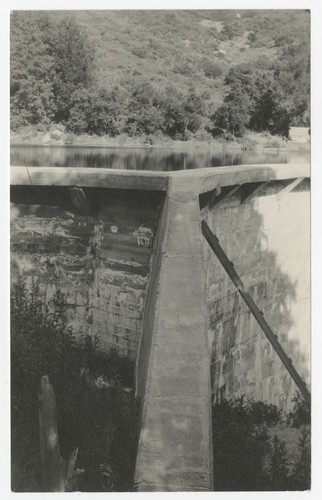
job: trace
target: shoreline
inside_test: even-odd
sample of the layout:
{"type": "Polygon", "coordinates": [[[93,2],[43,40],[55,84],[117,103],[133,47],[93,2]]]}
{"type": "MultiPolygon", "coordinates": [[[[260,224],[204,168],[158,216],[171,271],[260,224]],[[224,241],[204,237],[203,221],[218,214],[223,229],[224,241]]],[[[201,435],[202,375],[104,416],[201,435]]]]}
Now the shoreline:
{"type": "Polygon", "coordinates": [[[188,151],[204,150],[225,152],[234,151],[284,152],[296,152],[309,153],[311,148],[310,142],[295,142],[283,139],[279,136],[274,136],[267,132],[258,133],[249,131],[241,138],[233,139],[229,141],[222,138],[212,138],[209,133],[205,138],[192,137],[187,140],[174,140],[167,137],[157,136],[143,136],[137,137],[125,135],[121,135],[113,137],[107,135],[101,136],[84,134],[82,135],[68,134],[62,127],[56,126],[44,131],[35,130],[35,127],[28,126],[15,132],[11,132],[10,139],[10,147],[31,147],[54,148],[52,147],[69,148],[132,149],[151,150],[188,151]]]}
{"type": "Polygon", "coordinates": [[[46,143],[30,140],[32,141],[10,141],[10,147],[28,147],[51,148],[57,147],[69,149],[75,148],[126,149],[160,150],[189,151],[197,150],[201,149],[206,150],[229,151],[254,151],[271,153],[269,152],[293,152],[310,153],[311,148],[310,143],[295,143],[282,147],[267,147],[260,145],[248,146],[241,144],[232,143],[222,144],[217,142],[213,144],[209,143],[193,143],[189,142],[189,144],[179,143],[164,143],[148,145],[143,143],[118,143],[112,144],[108,143],[76,142],[72,144],[66,144],[62,142],[54,142],[46,143]]]}

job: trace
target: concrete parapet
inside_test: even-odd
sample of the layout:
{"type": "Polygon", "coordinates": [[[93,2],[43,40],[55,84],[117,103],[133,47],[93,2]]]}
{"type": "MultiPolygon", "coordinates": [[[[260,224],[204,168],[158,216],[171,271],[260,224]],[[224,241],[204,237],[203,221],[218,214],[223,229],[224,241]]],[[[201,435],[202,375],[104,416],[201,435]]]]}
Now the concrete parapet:
{"type": "Polygon", "coordinates": [[[146,321],[152,330],[147,333],[151,338],[150,353],[145,353],[149,358],[145,388],[142,405],[142,423],[137,456],[135,480],[139,491],[206,491],[212,489],[212,462],[209,354],[207,344],[207,317],[205,303],[205,270],[200,225],[200,212],[198,196],[194,195],[185,200],[171,187],[165,204],[160,229],[163,237],[158,240],[159,249],[154,250],[160,254],[154,261],[155,270],[151,272],[158,278],[154,284],[158,298],[152,311],[153,321],[146,315],[146,321]]]}
{"type": "Polygon", "coordinates": [[[94,187],[104,188],[167,191],[169,182],[177,192],[194,192],[198,194],[213,190],[218,186],[227,186],[247,183],[289,179],[303,177],[310,177],[310,164],[292,164],[246,165],[211,168],[198,168],[188,171],[163,172],[122,170],[97,168],[76,168],[54,167],[31,167],[19,166],[11,168],[10,177],[11,185],[67,186],[94,187]]]}
{"type": "Polygon", "coordinates": [[[286,404],[291,395],[290,382],[270,346],[254,326],[248,312],[238,300],[237,294],[214,255],[210,255],[201,231],[201,217],[205,218],[261,308],[287,348],[289,332],[293,335],[290,353],[298,365],[306,348],[303,339],[310,326],[302,320],[308,310],[309,294],[307,263],[307,235],[303,228],[308,228],[309,181],[310,165],[259,165],[200,169],[177,172],[151,172],[45,167],[13,167],[11,178],[14,207],[13,212],[12,261],[26,276],[37,275],[47,295],[57,282],[69,293],[69,305],[78,319],[94,333],[101,332],[101,337],[120,354],[136,361],[136,394],[141,398],[141,422],[135,477],[139,491],[206,491],[212,489],[211,392],[215,398],[244,394],[271,402],[286,404]],[[299,224],[297,212],[300,203],[305,245],[289,244],[299,224]],[[293,272],[300,261],[304,270],[302,291],[296,286],[302,276],[293,272]],[[282,212],[289,231],[280,225],[282,212]],[[74,185],[79,196],[74,201],[74,185]],[[283,251],[288,244],[290,252],[283,251]]]}

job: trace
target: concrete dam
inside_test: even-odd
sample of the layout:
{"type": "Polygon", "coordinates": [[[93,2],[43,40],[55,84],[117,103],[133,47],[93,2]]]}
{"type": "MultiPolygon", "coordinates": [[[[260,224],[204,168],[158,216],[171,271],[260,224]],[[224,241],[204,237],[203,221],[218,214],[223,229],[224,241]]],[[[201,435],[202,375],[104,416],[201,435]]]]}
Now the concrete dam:
{"type": "Polygon", "coordinates": [[[135,388],[141,402],[140,432],[136,464],[135,480],[139,491],[206,491],[212,489],[212,469],[211,406],[213,401],[240,395],[273,403],[286,410],[291,408],[296,385],[204,236],[203,229],[205,224],[218,239],[223,252],[274,333],[302,379],[310,385],[310,169],[308,164],[281,164],[204,168],[188,171],[166,172],[133,171],[87,168],[36,167],[11,167],[11,281],[23,275],[29,284],[36,277],[44,298],[49,301],[58,287],[67,296],[69,323],[99,337],[99,349],[107,354],[114,351],[135,363],[135,388]]]}

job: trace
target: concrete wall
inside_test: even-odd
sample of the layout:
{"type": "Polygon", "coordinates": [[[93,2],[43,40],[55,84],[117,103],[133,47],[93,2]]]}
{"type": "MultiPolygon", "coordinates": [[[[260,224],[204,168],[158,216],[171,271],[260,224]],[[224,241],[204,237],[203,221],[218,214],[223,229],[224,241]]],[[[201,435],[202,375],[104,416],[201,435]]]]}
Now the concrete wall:
{"type": "MultiPolygon", "coordinates": [[[[300,374],[308,383],[310,370],[310,198],[309,191],[279,195],[274,193],[259,197],[242,205],[238,196],[218,208],[204,210],[205,219],[219,239],[221,245],[261,310],[300,374]]],[[[205,252],[207,261],[208,321],[209,344],[212,352],[211,374],[213,398],[240,396],[244,394],[255,399],[264,400],[290,409],[295,387],[282,363],[252,316],[209,246],[205,242],[205,252]]]]}
{"type": "Polygon", "coordinates": [[[48,301],[58,287],[67,295],[69,320],[74,327],[81,327],[89,333],[99,335],[100,349],[106,352],[113,348],[121,355],[136,361],[136,391],[142,402],[141,427],[136,468],[136,480],[139,491],[199,491],[212,489],[212,474],[210,362],[207,340],[205,290],[205,275],[198,193],[187,190],[187,186],[173,182],[164,203],[162,194],[141,191],[105,190],[86,190],[88,216],[77,212],[71,203],[69,191],[65,188],[17,188],[12,190],[12,266],[12,282],[20,275],[24,276],[29,284],[34,277],[48,301]]]}
{"type": "Polygon", "coordinates": [[[241,192],[248,195],[259,184],[294,188],[289,179],[301,180],[309,176],[308,165],[229,167],[169,173],[115,172],[102,169],[17,168],[13,175],[12,200],[12,275],[15,280],[19,273],[30,279],[37,276],[43,294],[49,299],[58,285],[68,296],[70,322],[100,336],[102,349],[108,352],[112,348],[122,355],[136,361],[136,393],[141,399],[141,424],[135,476],[139,491],[206,491],[212,489],[211,391],[215,398],[222,396],[231,397],[243,394],[288,407],[293,389],[289,377],[261,331],[243,304],[218,261],[201,234],[201,218],[205,217],[271,325],[302,375],[308,379],[309,343],[309,244],[308,193],[299,191],[280,197],[274,190],[261,197],[241,204],[241,192]],[[237,184],[238,194],[219,208],[207,208],[222,191],[237,184]],[[84,191],[78,192],[75,209],[75,186],[84,191]],[[201,198],[206,206],[200,211],[201,198]]]}
{"type": "Polygon", "coordinates": [[[212,489],[212,458],[209,355],[207,344],[205,296],[205,271],[200,223],[199,201],[196,192],[187,190],[185,186],[181,192],[179,183],[171,182],[160,224],[160,236],[152,271],[156,300],[151,299],[152,308],[146,316],[146,335],[150,335],[150,342],[144,344],[143,357],[148,360],[144,391],[139,389],[143,397],[142,406],[141,428],[138,450],[135,479],[139,491],[206,491],[212,489]]]}
{"type": "Polygon", "coordinates": [[[141,406],[143,405],[146,388],[148,370],[151,351],[152,339],[152,334],[156,321],[156,312],[159,293],[159,287],[162,258],[162,243],[165,236],[165,231],[167,223],[168,213],[168,199],[166,198],[161,211],[158,227],[153,243],[153,249],[150,268],[150,277],[146,295],[143,314],[142,331],[139,344],[135,368],[135,374],[136,396],[140,398],[141,406]]]}
{"type": "Polygon", "coordinates": [[[115,349],[120,355],[135,361],[142,327],[143,308],[149,276],[149,269],[154,237],[164,196],[158,193],[124,190],[87,190],[87,197],[91,206],[88,215],[79,214],[71,202],[67,188],[52,188],[45,195],[46,188],[27,188],[21,187],[12,190],[11,229],[11,272],[13,281],[20,275],[24,276],[29,284],[34,277],[38,282],[42,293],[48,301],[58,287],[66,294],[68,306],[68,317],[73,326],[93,335],[98,335],[100,342],[100,349],[105,352],[115,349]]]}

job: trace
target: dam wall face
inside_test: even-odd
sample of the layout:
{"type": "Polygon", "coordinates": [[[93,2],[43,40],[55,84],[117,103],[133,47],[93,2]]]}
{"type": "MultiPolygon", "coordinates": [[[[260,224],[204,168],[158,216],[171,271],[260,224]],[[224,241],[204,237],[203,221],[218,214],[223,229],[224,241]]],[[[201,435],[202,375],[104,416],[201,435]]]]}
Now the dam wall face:
{"type": "MultiPolygon", "coordinates": [[[[89,189],[86,193],[86,204],[81,213],[72,204],[70,193],[66,188],[20,187],[12,190],[11,225],[11,266],[12,284],[20,276],[25,277],[28,286],[34,278],[38,284],[41,292],[47,303],[58,288],[65,294],[68,306],[67,317],[72,326],[98,338],[100,351],[108,354],[112,349],[122,356],[135,362],[142,327],[143,309],[149,277],[150,262],[154,238],[163,201],[162,193],[144,191],[101,189],[89,189]]],[[[76,191],[72,196],[83,196],[76,191]]]]}
{"type": "MultiPolygon", "coordinates": [[[[239,195],[220,206],[202,210],[206,221],[218,238],[221,246],[234,265],[235,269],[300,374],[308,384],[310,379],[310,191],[293,192],[282,195],[272,192],[242,204],[239,195]]],[[[208,336],[211,353],[211,375],[213,400],[218,401],[223,397],[227,398],[244,396],[275,404],[284,409],[292,409],[292,400],[296,387],[290,376],[210,247],[204,242],[207,273],[208,336]]]]}
{"type": "Polygon", "coordinates": [[[309,383],[310,325],[309,298],[309,165],[291,165],[228,167],[177,172],[147,172],[113,171],[106,169],[14,168],[12,174],[12,214],[11,259],[12,282],[24,275],[29,285],[35,277],[47,302],[59,287],[67,296],[69,320],[73,326],[99,338],[101,351],[114,352],[136,363],[135,378],[136,394],[140,400],[140,424],[135,471],[137,491],[213,491],[212,401],[243,395],[276,404],[285,410],[289,409],[295,388],[286,369],[241,299],[233,284],[204,237],[204,220],[218,238],[221,246],[302,377],[309,383]]]}

